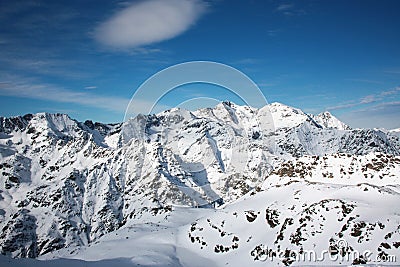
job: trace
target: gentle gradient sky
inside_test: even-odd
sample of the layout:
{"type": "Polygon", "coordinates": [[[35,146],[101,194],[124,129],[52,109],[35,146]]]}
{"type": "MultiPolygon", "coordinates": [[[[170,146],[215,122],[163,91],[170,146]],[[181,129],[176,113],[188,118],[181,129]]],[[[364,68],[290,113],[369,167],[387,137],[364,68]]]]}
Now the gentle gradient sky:
{"type": "MultiPolygon", "coordinates": [[[[8,116],[39,112],[66,113],[79,120],[89,119],[105,122],[115,122],[122,121],[127,103],[137,88],[147,79],[157,72],[174,64],[195,60],[208,60],[224,63],[241,70],[257,83],[269,102],[279,102],[300,108],[309,113],[317,113],[328,110],[353,127],[375,127],[400,128],[400,1],[339,0],[331,1],[317,1],[217,0],[213,1],[197,0],[151,0],[143,1],[89,0],[50,1],[40,0],[1,0],[0,5],[0,116],[8,116]]],[[[221,100],[234,98],[214,86],[194,85],[178,89],[175,93],[162,100],[162,106],[173,107],[193,97],[216,97],[221,100]]]]}

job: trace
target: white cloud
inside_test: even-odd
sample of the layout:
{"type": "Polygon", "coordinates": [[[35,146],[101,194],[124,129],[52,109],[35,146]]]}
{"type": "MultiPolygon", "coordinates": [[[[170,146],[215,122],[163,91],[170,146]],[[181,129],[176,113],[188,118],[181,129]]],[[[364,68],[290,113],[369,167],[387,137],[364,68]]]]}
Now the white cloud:
{"type": "Polygon", "coordinates": [[[126,7],[115,14],[110,18],[98,26],[95,30],[94,35],[97,41],[109,47],[126,49],[129,48],[136,48],[170,39],[175,37],[181,34],[190,28],[204,12],[206,8],[206,4],[199,0],[150,0],[133,4],[126,7]]]}

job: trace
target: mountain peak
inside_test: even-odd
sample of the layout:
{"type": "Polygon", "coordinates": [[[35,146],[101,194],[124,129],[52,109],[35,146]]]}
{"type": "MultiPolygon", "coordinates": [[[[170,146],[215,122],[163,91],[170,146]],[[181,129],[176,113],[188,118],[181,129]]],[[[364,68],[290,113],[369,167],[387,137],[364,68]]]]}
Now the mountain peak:
{"type": "Polygon", "coordinates": [[[333,116],[329,111],[326,111],[322,112],[318,115],[328,117],[333,117],[333,116]]]}
{"type": "Polygon", "coordinates": [[[348,125],[344,123],[337,118],[328,111],[323,111],[325,112],[322,112],[313,118],[314,120],[324,128],[331,128],[341,130],[348,130],[352,128],[348,126],[348,125]]]}
{"type": "Polygon", "coordinates": [[[276,129],[283,128],[291,128],[296,126],[308,120],[308,116],[302,110],[285,105],[281,103],[275,102],[271,104],[270,104],[263,108],[268,108],[271,113],[274,123],[276,129]]]}

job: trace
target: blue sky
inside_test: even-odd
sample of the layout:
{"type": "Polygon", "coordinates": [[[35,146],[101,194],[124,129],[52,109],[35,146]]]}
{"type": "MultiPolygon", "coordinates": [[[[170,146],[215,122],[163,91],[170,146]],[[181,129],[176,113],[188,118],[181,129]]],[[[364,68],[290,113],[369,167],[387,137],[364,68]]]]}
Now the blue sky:
{"type": "MultiPolygon", "coordinates": [[[[207,60],[223,63],[236,68],[250,77],[260,88],[269,102],[278,102],[297,107],[314,114],[327,110],[354,127],[375,127],[400,128],[400,15],[400,1],[352,1],[311,1],[223,0],[207,1],[203,0],[83,1],[6,0],[0,2],[0,116],[8,116],[39,112],[66,113],[79,120],[91,119],[96,121],[113,122],[122,121],[127,103],[139,86],[154,74],[172,65],[193,60],[207,60]]],[[[178,89],[161,101],[161,106],[174,107],[194,97],[208,97],[238,101],[235,97],[214,86],[193,85],[178,89]]]]}

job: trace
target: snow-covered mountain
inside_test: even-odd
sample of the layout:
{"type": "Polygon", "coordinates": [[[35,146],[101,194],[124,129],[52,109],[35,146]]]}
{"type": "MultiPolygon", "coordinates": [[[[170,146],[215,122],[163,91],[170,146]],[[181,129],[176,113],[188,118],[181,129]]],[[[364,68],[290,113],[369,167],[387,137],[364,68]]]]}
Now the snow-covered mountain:
{"type": "MultiPolygon", "coordinates": [[[[76,121],[66,115],[42,113],[9,118],[0,117],[0,254],[13,257],[50,259],[56,257],[106,261],[112,258],[132,258],[128,261],[118,261],[121,266],[136,264],[159,266],[196,266],[189,255],[199,259],[199,264],[223,265],[227,262],[237,266],[259,262],[265,247],[289,254],[275,263],[286,264],[295,262],[290,252],[334,246],[334,241],[344,238],[352,249],[371,249],[382,255],[398,255],[400,218],[399,202],[400,143],[398,135],[390,131],[375,129],[352,129],[327,112],[315,116],[277,102],[259,109],[223,102],[213,108],[202,109],[192,112],[175,108],[155,115],[139,115],[123,123],[109,124],[76,121]],[[116,244],[120,245],[110,253],[105,251],[116,244]],[[157,242],[154,237],[159,237],[165,241],[157,242]],[[159,255],[147,253],[158,250],[159,255]]],[[[5,263],[9,258],[0,258],[5,263]]]]}

